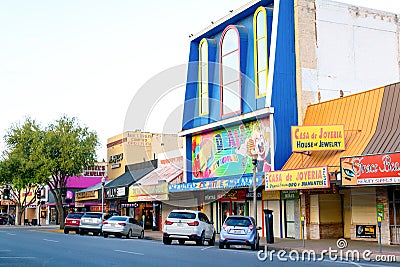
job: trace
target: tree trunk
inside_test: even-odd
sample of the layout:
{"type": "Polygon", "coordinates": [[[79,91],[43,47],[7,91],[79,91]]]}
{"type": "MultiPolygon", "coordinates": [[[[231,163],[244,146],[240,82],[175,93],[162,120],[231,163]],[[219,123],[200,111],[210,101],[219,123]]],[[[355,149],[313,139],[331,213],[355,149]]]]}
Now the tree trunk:
{"type": "Polygon", "coordinates": [[[18,205],[17,209],[18,209],[17,213],[18,215],[17,214],[18,218],[18,225],[23,225],[22,222],[22,214],[24,213],[25,209],[24,209],[20,206],[18,205]]]}

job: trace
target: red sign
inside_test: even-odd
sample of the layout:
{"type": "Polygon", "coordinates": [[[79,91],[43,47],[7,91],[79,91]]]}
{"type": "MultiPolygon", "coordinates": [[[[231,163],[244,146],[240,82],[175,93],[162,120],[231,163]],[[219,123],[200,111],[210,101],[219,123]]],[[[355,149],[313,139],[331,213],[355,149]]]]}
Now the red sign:
{"type": "Polygon", "coordinates": [[[341,164],[342,186],[361,185],[368,185],[391,184],[396,184],[400,183],[400,153],[390,153],[386,154],[369,155],[350,157],[345,157],[340,159],[341,164]]]}
{"type": "Polygon", "coordinates": [[[233,189],[231,190],[223,195],[221,195],[225,192],[219,192],[218,196],[217,196],[219,201],[245,201],[246,199],[246,190],[244,189],[233,189]]]}

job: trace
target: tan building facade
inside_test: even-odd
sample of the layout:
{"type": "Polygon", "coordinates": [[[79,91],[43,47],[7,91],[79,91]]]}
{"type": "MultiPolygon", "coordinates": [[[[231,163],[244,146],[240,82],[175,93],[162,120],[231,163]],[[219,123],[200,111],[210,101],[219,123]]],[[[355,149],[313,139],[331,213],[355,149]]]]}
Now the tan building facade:
{"type": "Polygon", "coordinates": [[[107,168],[107,172],[109,180],[112,180],[125,173],[125,166],[128,165],[151,160],[156,159],[156,155],[179,149],[183,147],[183,139],[174,134],[162,134],[145,132],[139,131],[130,131],[108,138],[107,143],[107,159],[108,163],[107,168]]]}

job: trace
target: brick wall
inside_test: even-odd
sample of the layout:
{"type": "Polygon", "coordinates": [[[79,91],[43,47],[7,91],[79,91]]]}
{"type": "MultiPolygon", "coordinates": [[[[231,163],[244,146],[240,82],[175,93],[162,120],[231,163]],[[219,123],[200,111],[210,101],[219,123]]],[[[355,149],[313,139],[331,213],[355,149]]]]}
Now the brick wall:
{"type": "Polygon", "coordinates": [[[337,223],[335,224],[320,224],[319,226],[320,238],[323,239],[337,239],[343,237],[343,224],[341,223],[337,223]]]}

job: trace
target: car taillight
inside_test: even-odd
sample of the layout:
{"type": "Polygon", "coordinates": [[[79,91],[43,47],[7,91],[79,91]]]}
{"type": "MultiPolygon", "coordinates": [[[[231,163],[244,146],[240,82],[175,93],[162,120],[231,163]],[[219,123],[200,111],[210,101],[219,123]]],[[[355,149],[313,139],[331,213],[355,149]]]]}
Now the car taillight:
{"type": "Polygon", "coordinates": [[[198,226],[199,224],[199,222],[198,221],[195,221],[191,222],[186,223],[190,226],[198,226]]]}
{"type": "Polygon", "coordinates": [[[126,223],[117,223],[122,226],[126,226],[126,223]]]}
{"type": "Polygon", "coordinates": [[[165,221],[165,225],[172,225],[173,223],[173,222],[166,220],[165,221]]]}
{"type": "Polygon", "coordinates": [[[254,226],[252,225],[251,224],[248,228],[250,229],[248,230],[253,230],[254,226]]]}
{"type": "Polygon", "coordinates": [[[227,228],[227,224],[223,224],[223,228],[226,229],[227,228]]]}
{"type": "Polygon", "coordinates": [[[104,221],[103,224],[108,224],[108,222],[104,221]]]}

